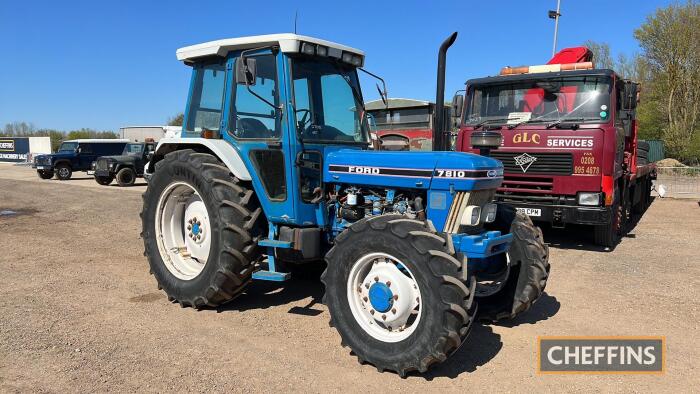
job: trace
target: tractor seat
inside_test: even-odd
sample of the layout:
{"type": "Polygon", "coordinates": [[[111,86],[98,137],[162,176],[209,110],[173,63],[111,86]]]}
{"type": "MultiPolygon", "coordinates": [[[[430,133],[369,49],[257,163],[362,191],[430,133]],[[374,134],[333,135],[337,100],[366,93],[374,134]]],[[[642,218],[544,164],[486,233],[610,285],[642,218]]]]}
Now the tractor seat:
{"type": "Polygon", "coordinates": [[[240,118],[237,122],[236,133],[239,138],[249,138],[253,139],[268,138],[276,138],[275,132],[267,128],[264,123],[257,119],[253,118],[240,118]]]}

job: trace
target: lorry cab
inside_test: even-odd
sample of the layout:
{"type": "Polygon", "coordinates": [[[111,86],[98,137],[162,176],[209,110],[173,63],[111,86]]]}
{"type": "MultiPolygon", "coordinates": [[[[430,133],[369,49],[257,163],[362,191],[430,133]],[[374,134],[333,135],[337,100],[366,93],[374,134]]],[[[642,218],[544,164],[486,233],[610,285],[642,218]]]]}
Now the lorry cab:
{"type": "Polygon", "coordinates": [[[647,166],[637,166],[637,125],[635,117],[638,84],[622,78],[611,69],[594,69],[591,61],[569,64],[553,64],[503,69],[498,76],[467,80],[457,151],[477,151],[470,145],[470,134],[478,130],[499,130],[503,136],[502,146],[490,155],[503,162],[505,171],[504,181],[497,194],[498,199],[512,204],[535,220],[547,222],[558,228],[570,223],[597,225],[601,229],[618,219],[617,207],[639,201],[650,185],[643,178],[648,172],[647,166]],[[629,188],[634,185],[638,174],[645,184],[628,197],[629,188]]]}

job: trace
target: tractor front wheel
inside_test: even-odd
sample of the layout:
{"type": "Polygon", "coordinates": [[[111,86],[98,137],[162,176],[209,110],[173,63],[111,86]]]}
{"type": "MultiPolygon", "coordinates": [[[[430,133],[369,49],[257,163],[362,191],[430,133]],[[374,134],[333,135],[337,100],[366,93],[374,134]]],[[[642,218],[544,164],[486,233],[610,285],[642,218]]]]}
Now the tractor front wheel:
{"type": "Polygon", "coordinates": [[[495,267],[486,272],[475,272],[477,284],[475,297],[479,307],[479,319],[489,321],[498,321],[504,319],[509,319],[528,310],[542,294],[546,286],[550,269],[548,258],[548,247],[544,242],[541,230],[535,226],[527,215],[517,212],[509,205],[499,204],[496,219],[493,223],[486,226],[486,230],[497,230],[504,234],[510,233],[514,236],[510,248],[506,253],[499,256],[494,256],[489,263],[495,267]]]}
{"type": "Polygon", "coordinates": [[[373,364],[380,371],[389,370],[404,376],[410,371],[425,372],[432,364],[443,361],[459,348],[468,333],[474,314],[472,281],[468,281],[466,261],[461,254],[456,254],[449,238],[436,232],[431,223],[409,219],[399,215],[381,215],[359,220],[336,238],[335,245],[326,256],[327,268],[322,277],[326,290],[324,301],[328,306],[332,325],[338,330],[343,344],[352,350],[360,362],[373,364]]]}
{"type": "Polygon", "coordinates": [[[167,293],[169,300],[188,306],[199,308],[207,306],[214,307],[229,301],[239,294],[251,280],[254,261],[261,255],[256,243],[264,228],[262,210],[253,192],[231,175],[227,167],[210,154],[198,153],[191,150],[183,150],[167,154],[164,159],[156,164],[156,170],[143,196],[142,225],[142,236],[151,271],[161,288],[167,293]]]}

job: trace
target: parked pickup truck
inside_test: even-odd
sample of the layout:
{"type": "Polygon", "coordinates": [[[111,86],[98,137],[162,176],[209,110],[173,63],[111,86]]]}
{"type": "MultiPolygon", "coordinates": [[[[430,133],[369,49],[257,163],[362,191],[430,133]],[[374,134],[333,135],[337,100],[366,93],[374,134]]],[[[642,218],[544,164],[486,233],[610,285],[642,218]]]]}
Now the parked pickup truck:
{"type": "Polygon", "coordinates": [[[57,153],[45,155],[40,155],[36,156],[33,162],[32,167],[36,169],[39,177],[43,179],[50,179],[55,175],[58,180],[66,180],[70,179],[74,171],[89,171],[91,164],[98,156],[117,154],[121,153],[128,142],[126,139],[78,139],[73,140],[65,141],[61,144],[57,153]]]}
{"type": "Polygon", "coordinates": [[[155,142],[143,142],[139,143],[127,143],[120,155],[106,156],[99,157],[92,165],[92,169],[96,182],[102,185],[110,185],[115,178],[120,186],[129,186],[133,185],[137,177],[143,177],[145,166],[149,159],[150,153],[154,151],[155,146],[155,142]]]}

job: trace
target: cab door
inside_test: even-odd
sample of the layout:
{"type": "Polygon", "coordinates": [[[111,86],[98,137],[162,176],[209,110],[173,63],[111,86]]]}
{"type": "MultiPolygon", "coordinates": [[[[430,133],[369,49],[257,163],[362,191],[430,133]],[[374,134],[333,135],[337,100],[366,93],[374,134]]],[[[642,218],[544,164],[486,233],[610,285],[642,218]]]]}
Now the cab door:
{"type": "Polygon", "coordinates": [[[222,129],[227,131],[222,136],[238,149],[251,174],[254,188],[266,214],[271,222],[297,224],[297,212],[298,196],[293,192],[295,167],[290,148],[292,144],[286,125],[284,107],[279,104],[286,101],[284,57],[280,52],[273,53],[272,49],[262,49],[245,53],[246,59],[255,59],[255,83],[247,86],[243,81],[236,81],[236,62],[240,61],[239,54],[235,54],[229,58],[227,65],[229,71],[227,95],[227,111],[222,129]]]}

